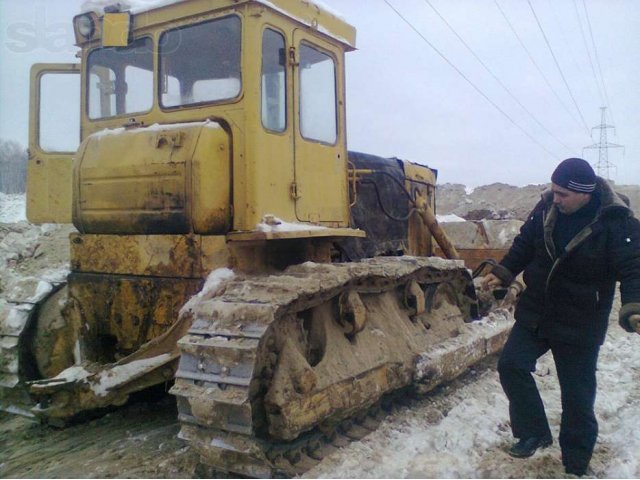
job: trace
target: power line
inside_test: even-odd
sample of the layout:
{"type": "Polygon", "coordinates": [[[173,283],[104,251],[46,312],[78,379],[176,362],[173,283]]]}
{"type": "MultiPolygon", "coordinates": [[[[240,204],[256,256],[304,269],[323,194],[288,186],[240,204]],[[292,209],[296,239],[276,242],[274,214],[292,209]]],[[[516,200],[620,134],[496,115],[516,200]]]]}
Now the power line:
{"type": "Polygon", "coordinates": [[[424,0],[452,32],[482,66],[494,79],[511,97],[539,126],[566,149],[570,150],[572,149],[559,139],[540,122],[518,99],[510,90],[493,72],[474,51],[440,13],[429,0],[424,0]]]}
{"type": "MultiPolygon", "coordinates": [[[[564,21],[560,21],[557,6],[557,0],[547,0],[549,14],[555,24],[555,28],[560,34],[562,38],[561,45],[568,51],[568,56],[574,67],[576,72],[578,72],[578,79],[580,80],[586,76],[582,74],[582,67],[578,60],[578,56],[574,52],[566,30],[564,21]]],[[[554,26],[550,29],[553,30],[554,26]]]]}
{"type": "Polygon", "coordinates": [[[578,24],[580,28],[581,35],[589,61],[592,73],[596,87],[600,96],[601,102],[605,104],[605,99],[603,93],[602,88],[599,83],[592,57],[585,35],[584,30],[580,16],[578,7],[577,0],[573,0],[574,7],[578,24]]]}
{"type": "Polygon", "coordinates": [[[510,20],[509,19],[506,14],[500,6],[497,0],[493,1],[510,28],[512,32],[541,76],[548,87],[552,92],[560,104],[571,118],[582,130],[583,127],[579,121],[567,106],[550,82],[540,67],[520,36],[510,20]]]}
{"type": "Polygon", "coordinates": [[[594,50],[596,61],[600,75],[606,101],[606,103],[611,111],[611,120],[615,123],[612,109],[611,108],[611,103],[609,100],[608,94],[602,71],[597,48],[594,38],[588,10],[586,5],[585,0],[582,0],[583,6],[586,16],[590,35],[594,50]]]}
{"type": "Polygon", "coordinates": [[[546,44],[551,54],[565,85],[582,121],[585,130],[589,133],[589,129],[582,113],[562,70],[557,59],[544,30],[540,22],[533,6],[530,0],[527,1],[533,14],[537,24],[542,34],[546,44]]]}
{"type": "Polygon", "coordinates": [[[551,152],[543,145],[539,142],[518,124],[494,102],[478,87],[438,49],[410,22],[387,0],[383,0],[416,34],[420,36],[423,41],[428,45],[452,68],[487,101],[506,118],[517,128],[552,157],[559,159],[556,155],[551,152]]]}

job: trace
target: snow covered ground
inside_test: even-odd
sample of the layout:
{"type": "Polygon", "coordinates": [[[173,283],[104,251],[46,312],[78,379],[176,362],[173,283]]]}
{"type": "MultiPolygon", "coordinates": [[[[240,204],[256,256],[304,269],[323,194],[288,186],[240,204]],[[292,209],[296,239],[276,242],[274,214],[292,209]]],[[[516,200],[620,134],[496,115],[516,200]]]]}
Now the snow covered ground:
{"type": "MultiPolygon", "coordinates": [[[[495,370],[495,356],[462,378],[392,412],[372,434],[328,456],[304,476],[310,478],[567,478],[562,467],[557,439],[561,412],[559,390],[552,358],[546,355],[539,363],[536,374],[555,438],[554,445],[525,460],[513,459],[505,453],[512,441],[508,420],[508,407],[495,370]]],[[[103,418],[60,431],[38,426],[5,414],[0,414],[0,477],[58,478],[63,477],[126,477],[193,477],[196,459],[175,436],[178,429],[174,400],[170,398],[163,403],[150,406],[128,406],[103,418]]],[[[627,333],[617,326],[617,306],[612,315],[608,338],[601,351],[598,374],[599,387],[596,408],[600,431],[589,475],[596,478],[640,478],[640,370],[640,336],[627,333]]],[[[20,222],[0,228],[0,260],[4,260],[0,277],[0,298],[3,283],[14,277],[39,274],[49,268],[68,265],[68,230],[39,227],[20,222]]],[[[24,195],[0,195],[0,224],[24,221],[24,195]]]]}
{"type": "Polygon", "coordinates": [[[26,220],[26,211],[25,194],[7,194],[0,192],[0,223],[15,223],[26,220]]]}
{"type": "MultiPolygon", "coordinates": [[[[540,361],[535,375],[542,395],[555,439],[552,447],[538,452],[530,459],[513,459],[504,452],[513,442],[508,421],[508,406],[494,367],[482,371],[435,393],[431,396],[393,414],[385,420],[379,429],[361,441],[353,443],[330,456],[306,474],[308,478],[576,478],[563,472],[559,445],[557,441],[561,414],[559,389],[552,357],[548,353],[540,361]]],[[[598,373],[599,387],[596,408],[600,431],[589,475],[596,478],[638,478],[640,474],[640,418],[637,414],[640,408],[640,336],[628,334],[617,325],[617,320],[613,314],[607,340],[601,351],[598,373]]]]}

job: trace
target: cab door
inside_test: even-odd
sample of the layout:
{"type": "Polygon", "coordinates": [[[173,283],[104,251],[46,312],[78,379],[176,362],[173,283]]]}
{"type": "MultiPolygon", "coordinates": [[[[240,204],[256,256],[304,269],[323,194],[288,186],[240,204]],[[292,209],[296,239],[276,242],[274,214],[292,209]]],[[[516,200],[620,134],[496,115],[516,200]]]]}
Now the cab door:
{"type": "Polygon", "coordinates": [[[293,36],[295,111],[296,126],[294,135],[295,167],[295,181],[292,193],[296,203],[296,216],[299,221],[310,222],[326,222],[334,226],[347,226],[349,217],[346,147],[344,121],[344,94],[343,53],[340,48],[323,41],[302,30],[295,30],[293,36]]]}
{"type": "Polygon", "coordinates": [[[28,220],[33,223],[72,223],[72,159],[80,142],[80,98],[80,66],[76,64],[36,64],[31,68],[29,142],[29,155],[27,169],[27,181],[26,208],[28,220]]]}

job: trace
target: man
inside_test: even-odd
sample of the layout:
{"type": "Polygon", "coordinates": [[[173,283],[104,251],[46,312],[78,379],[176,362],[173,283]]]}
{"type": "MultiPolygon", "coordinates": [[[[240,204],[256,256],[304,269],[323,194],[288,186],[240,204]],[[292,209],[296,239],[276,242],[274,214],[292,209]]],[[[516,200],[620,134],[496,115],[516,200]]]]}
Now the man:
{"type": "Polygon", "coordinates": [[[508,451],[514,457],[524,458],[533,455],[537,449],[551,445],[552,437],[542,401],[532,375],[537,359],[550,349],[553,355],[561,389],[562,416],[559,440],[566,472],[580,476],[586,473],[597,437],[598,427],[594,411],[596,388],[596,366],[599,349],[605,338],[616,282],[620,281],[622,306],[619,316],[619,324],[629,332],[636,331],[640,322],[640,224],[628,207],[603,178],[597,177],[589,164],[583,159],[569,158],[560,163],[553,173],[551,191],[545,192],[525,223],[506,256],[482,281],[485,288],[508,284],[523,270],[526,289],[519,300],[515,313],[516,322],[498,363],[498,370],[503,388],[508,398],[512,433],[519,440],[508,451]]]}

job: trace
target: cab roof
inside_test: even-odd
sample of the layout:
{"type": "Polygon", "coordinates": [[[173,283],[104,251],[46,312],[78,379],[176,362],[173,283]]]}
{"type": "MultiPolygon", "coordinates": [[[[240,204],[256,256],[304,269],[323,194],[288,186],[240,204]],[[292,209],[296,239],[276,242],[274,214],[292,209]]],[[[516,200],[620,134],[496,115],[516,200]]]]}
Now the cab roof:
{"type": "Polygon", "coordinates": [[[133,16],[147,12],[153,12],[170,8],[175,8],[179,3],[191,7],[198,11],[207,11],[212,10],[212,3],[217,8],[222,8],[244,4],[260,4],[340,42],[349,50],[355,49],[356,37],[356,30],[338,13],[318,0],[218,0],[214,3],[210,0],[86,0],[81,6],[81,13],[94,12],[100,16],[104,15],[105,10],[129,11],[133,16]]]}

